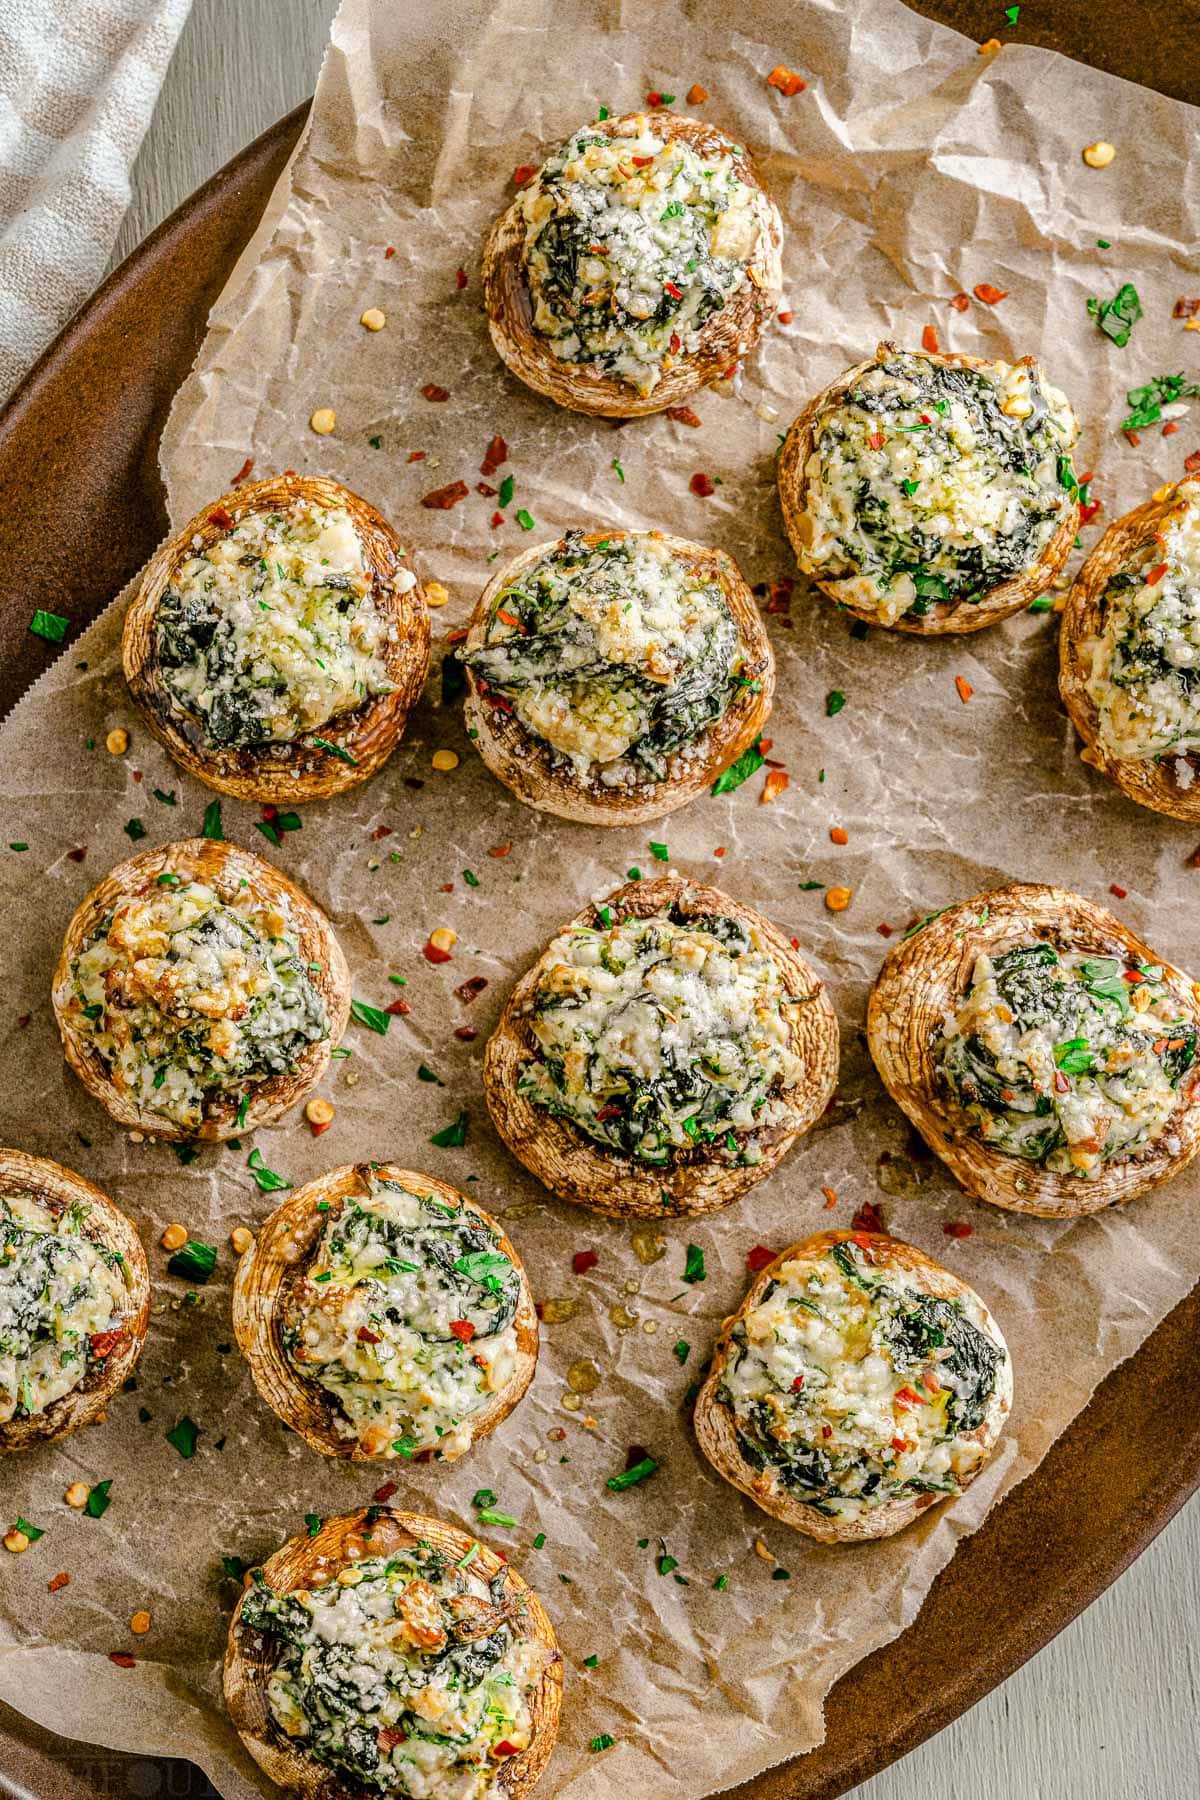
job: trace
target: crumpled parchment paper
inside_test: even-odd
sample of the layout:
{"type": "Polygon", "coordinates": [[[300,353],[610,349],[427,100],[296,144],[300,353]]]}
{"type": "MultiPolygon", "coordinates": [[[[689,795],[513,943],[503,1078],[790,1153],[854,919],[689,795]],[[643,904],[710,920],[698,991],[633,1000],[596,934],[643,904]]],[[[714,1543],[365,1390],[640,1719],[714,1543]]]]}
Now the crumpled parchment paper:
{"type": "MultiPolygon", "coordinates": [[[[286,866],[330,913],[367,1002],[410,1001],[384,1038],[353,1026],[326,1088],[339,1112],[318,1141],[297,1116],[255,1139],[265,1162],[295,1183],[358,1157],[428,1166],[504,1217],[542,1301],[573,1301],[575,1316],[547,1325],[532,1393],[492,1440],[449,1468],[351,1470],[322,1463],[261,1406],[231,1341],[229,1228],[268,1213],[241,1148],[206,1149],[191,1163],[117,1133],[63,1067],[47,995],[62,931],[79,897],[129,849],[126,821],[141,818],[150,845],[197,832],[209,794],[172,767],[131,715],[118,670],[119,605],[68,650],[0,732],[4,823],[0,889],[9,928],[0,1047],[7,1141],[80,1168],[143,1226],[156,1283],[154,1320],[136,1384],[98,1429],[3,1465],[4,1506],[46,1530],[24,1557],[5,1559],[0,1696],[43,1724],[99,1744],[192,1756],[231,1800],[265,1789],[224,1720],[218,1670],[235,1585],[221,1576],[221,1554],[259,1559],[316,1513],[361,1506],[387,1476],[399,1503],[472,1525],[472,1493],[489,1486],[520,1524],[490,1532],[547,1600],[569,1667],[562,1735],[541,1791],[582,1800],[623,1792],[695,1800],[820,1741],[822,1695],[847,1667],[904,1628],[961,1537],[1036,1464],[1109,1369],[1135,1350],[1200,1275],[1200,1172],[1114,1214],[1050,1225],[965,1201],[885,1100],[860,1038],[866,994],[892,926],[1009,878],[1055,881],[1110,903],[1158,951],[1197,968],[1189,830],[1135,809],[1082,767],[1055,692],[1054,616],[1023,616],[961,642],[850,635],[847,619],[798,581],[790,609],[769,614],[780,677],[770,733],[791,785],[772,806],[759,804],[762,777],[647,830],[592,831],[530,813],[485,773],[435,676],[386,772],[347,798],[309,808],[278,850],[257,834],[254,809],[224,801],[225,833],[286,866]],[[480,1052],[513,980],[579,903],[654,862],[648,840],[666,840],[673,870],[722,885],[793,932],[828,980],[843,1026],[843,1072],[836,1109],[743,1204],[700,1223],[665,1226],[661,1260],[639,1262],[627,1228],[556,1203],[505,1154],[487,1121],[480,1052]],[[692,1444],[684,1398],[747,1283],[746,1252],[844,1223],[869,1200],[887,1223],[968,1278],[996,1312],[1014,1354],[1017,1404],[998,1454],[964,1499],[884,1544],[822,1549],[764,1517],[713,1475],[692,1444]],[[156,1242],[170,1219],[221,1246],[216,1276],[191,1302],[156,1242]],[[98,1521],[65,1509],[60,1495],[74,1478],[112,1481],[110,1509],[98,1521]],[[653,1451],[661,1473],[625,1494],[604,1488],[635,1443],[653,1451]],[[452,963],[431,968],[419,946],[442,923],[460,934],[452,963]],[[194,1459],[183,1461],[164,1435],[186,1413],[202,1428],[194,1459]],[[465,1107],[471,1120],[463,1149],[428,1144],[465,1107]],[[834,918],[812,881],[852,886],[851,908],[834,918]],[[704,1248],[706,1280],[682,1281],[687,1243],[704,1248]],[[593,1390],[568,1406],[568,1370],[582,1362],[593,1390]],[[130,727],[129,754],[105,755],[106,730],[130,727]],[[133,1640],[126,1621],[141,1606],[154,1613],[150,1635],[133,1640]],[[463,758],[452,775],[430,769],[439,746],[463,758]],[[468,1005],[453,990],[479,974],[489,986],[468,1005]],[[599,1264],[576,1276],[572,1256],[590,1248],[599,1264]]],[[[461,626],[495,562],[530,541],[514,518],[525,507],[543,539],[572,524],[660,527],[731,550],[754,583],[794,574],[773,491],[776,438],[810,393],[889,332],[910,345],[933,323],[943,346],[1003,357],[1038,351],[1085,421],[1079,460],[1111,518],[1173,475],[1199,440],[1192,419],[1133,450],[1117,432],[1125,389],[1189,362],[1172,301],[1189,285],[1198,211],[1192,110],[1030,47],[983,58],[971,43],[884,0],[839,6],[747,0],[731,15],[713,0],[630,11],[589,0],[476,0],[414,8],[347,0],[336,22],[307,138],[220,304],[162,443],[175,522],[227,489],[241,465],[329,472],[378,504],[450,595],[434,634],[461,626]],[[698,397],[699,430],[659,417],[619,427],[559,412],[508,377],[490,347],[480,306],[479,253],[488,222],[511,198],[510,176],[595,113],[699,83],[710,92],[702,113],[750,144],[785,214],[786,325],[774,325],[729,392],[698,397]],[[432,512],[420,496],[477,471],[494,433],[507,439],[516,495],[496,530],[491,495],[432,512]],[[1084,302],[1134,279],[1147,315],[1123,351],[1099,334],[1084,302]],[[777,61],[807,76],[807,91],[787,100],[764,84],[777,61]],[[1108,171],[1084,168],[1081,145],[1102,136],[1119,147],[1108,171]],[[947,303],[980,282],[1008,291],[999,305],[947,303]],[[336,407],[337,432],[319,440],[306,423],[317,406],[336,407]],[[707,500],[687,488],[698,470],[720,482],[707,500]],[[357,323],[368,305],[389,315],[377,335],[357,323]]]]}

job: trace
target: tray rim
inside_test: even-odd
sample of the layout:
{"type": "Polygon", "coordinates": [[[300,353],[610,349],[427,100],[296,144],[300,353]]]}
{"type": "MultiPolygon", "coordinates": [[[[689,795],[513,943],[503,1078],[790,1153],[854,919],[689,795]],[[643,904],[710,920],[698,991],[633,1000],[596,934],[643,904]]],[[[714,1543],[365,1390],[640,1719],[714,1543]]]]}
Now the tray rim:
{"type": "MultiPolygon", "coordinates": [[[[992,1633],[968,1663],[958,1663],[942,1687],[898,1713],[883,1729],[858,1725],[855,1743],[843,1743],[832,1729],[821,1747],[773,1767],[734,1789],[719,1790],[729,1800],[834,1800],[926,1741],[992,1691],[1085,1611],[1139,1556],[1200,1486],[1200,1414],[1189,1438],[1176,1438],[1112,1529],[1096,1543],[1091,1553],[1071,1565],[1051,1554],[1042,1560],[1055,1579],[1039,1581],[1035,1597],[1005,1629],[992,1633]]],[[[196,189],[110,273],[33,365],[0,410],[0,459],[34,419],[38,407],[103,324],[108,323],[169,254],[187,246],[204,219],[245,210],[247,193],[255,203],[245,230],[241,219],[216,292],[220,291],[256,225],[279,172],[298,141],[312,103],[308,100],[267,128],[196,189]]],[[[1112,1390],[1136,1384],[1137,1367],[1154,1343],[1183,1328],[1192,1344],[1200,1344],[1200,1292],[1198,1287],[1175,1308],[1137,1352],[1108,1376],[1038,1466],[961,1545],[934,1583],[917,1617],[904,1632],[849,1669],[826,1698],[827,1723],[842,1694],[869,1670],[887,1669],[935,1608],[936,1597],[985,1551],[998,1519],[1038,1510],[1039,1493],[1050,1489],[1056,1469],[1090,1432],[1099,1442],[1122,1409],[1112,1390]]],[[[0,1793],[36,1791],[7,1785],[5,1765],[13,1754],[18,1780],[39,1775],[54,1792],[81,1750],[90,1752],[91,1780],[106,1757],[122,1754],[56,1737],[54,1753],[22,1740],[0,1722],[0,1793]]],[[[157,462],[157,433],[148,448],[157,462]]]]}

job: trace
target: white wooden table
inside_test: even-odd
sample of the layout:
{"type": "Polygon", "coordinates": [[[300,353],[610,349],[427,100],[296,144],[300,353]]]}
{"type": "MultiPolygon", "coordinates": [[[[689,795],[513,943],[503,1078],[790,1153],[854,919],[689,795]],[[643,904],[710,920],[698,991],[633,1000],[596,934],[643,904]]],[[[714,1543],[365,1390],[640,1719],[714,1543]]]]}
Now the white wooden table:
{"type": "MultiPolygon", "coordinates": [[[[859,1790],[859,1800],[923,1800],[970,1792],[984,1800],[1191,1800],[1200,1793],[1200,1505],[1194,1499],[1125,1577],[1047,1649],[949,1729],[859,1790]]],[[[196,0],[134,173],[133,203],[117,245],[117,262],[198,185],[260,131],[311,94],[337,0],[196,0]]]]}

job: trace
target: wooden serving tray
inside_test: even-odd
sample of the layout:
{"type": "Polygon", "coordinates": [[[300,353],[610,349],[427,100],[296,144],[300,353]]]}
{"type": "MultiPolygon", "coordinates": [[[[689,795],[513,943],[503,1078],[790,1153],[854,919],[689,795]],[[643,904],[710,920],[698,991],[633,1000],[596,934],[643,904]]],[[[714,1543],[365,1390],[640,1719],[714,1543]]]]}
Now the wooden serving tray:
{"type": "MultiPolygon", "coordinates": [[[[1124,1571],[1200,1484],[1200,1288],[1169,1316],[1135,1357],[1113,1373],[1036,1472],[963,1545],[935,1583],[916,1621],[901,1637],[854,1667],[829,1695],[823,1746],[731,1792],[728,1800],[833,1800],[941,1729],[1038,1651],[1124,1571]]],[[[208,314],[298,138],[307,109],[299,108],[254,142],[185,203],[115,273],[39,362],[0,416],[0,714],[7,711],[55,653],[26,630],[35,608],[67,613],[78,628],[94,618],[148,556],[168,527],[157,465],[157,441],[171,401],[199,348],[208,314]]],[[[1140,0],[1123,8],[1095,8],[1091,0],[1059,0],[1004,35],[1035,41],[1193,103],[1200,102],[1200,64],[1174,0],[1140,0]]],[[[165,1765],[56,1738],[0,1704],[0,1793],[24,1800],[114,1800],[151,1792],[198,1800],[214,1791],[191,1765],[165,1765]]],[[[981,40],[1004,28],[1000,0],[923,0],[920,10],[981,40]]]]}

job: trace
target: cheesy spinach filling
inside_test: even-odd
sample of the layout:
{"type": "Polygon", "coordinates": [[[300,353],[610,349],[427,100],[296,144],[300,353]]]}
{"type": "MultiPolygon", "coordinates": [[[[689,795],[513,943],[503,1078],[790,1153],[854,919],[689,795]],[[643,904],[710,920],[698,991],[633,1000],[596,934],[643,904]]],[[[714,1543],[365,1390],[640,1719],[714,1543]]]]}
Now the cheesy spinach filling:
{"type": "Polygon", "coordinates": [[[584,776],[596,764],[600,781],[617,782],[625,773],[661,781],[671,761],[724,715],[738,689],[744,653],[738,630],[718,582],[695,577],[654,535],[618,536],[590,547],[576,530],[501,592],[491,610],[484,644],[465,653],[463,660],[485,687],[507,699],[523,727],[584,776]]]}
{"type": "Polygon", "coordinates": [[[813,448],[805,469],[805,512],[799,524],[805,571],[835,585],[839,600],[875,611],[883,622],[925,615],[936,602],[970,603],[1036,562],[1074,502],[1078,486],[1069,457],[1078,430],[1066,397],[1044,381],[1036,366],[993,363],[982,369],[941,365],[918,353],[892,351],[857,377],[849,389],[821,412],[813,428],[813,448]]]}
{"type": "Polygon", "coordinates": [[[1113,574],[1103,593],[1101,636],[1090,644],[1091,669],[1086,689],[1098,711],[1098,738],[1111,755],[1122,758],[1144,759],[1200,751],[1200,483],[1184,483],[1179,490],[1179,506],[1165,519],[1161,531],[1136,549],[1128,566],[1113,574]]]}
{"type": "Polygon", "coordinates": [[[1179,1084],[1196,1063],[1197,1029],[1164,981],[1161,965],[1128,963],[1116,956],[1061,952],[1039,940],[976,961],[966,1000],[947,1022],[937,1051],[941,1074],[985,1141],[1000,1150],[1039,1163],[1053,1173],[1094,1179],[1112,1159],[1139,1155],[1163,1136],[1179,1101],[1179,1084]]]}
{"type": "Polygon", "coordinates": [[[788,1129],[792,1118],[788,1095],[803,1080],[803,1064],[794,1047],[795,1015],[808,996],[789,993],[784,977],[754,928],[733,919],[708,915],[690,918],[676,907],[650,917],[616,920],[602,907],[600,927],[572,927],[550,944],[527,1013],[535,1054],[523,1067],[517,1091],[607,1148],[650,1165],[665,1165],[692,1152],[736,1164],[757,1164],[762,1158],[763,1134],[788,1129]]]}
{"type": "Polygon", "coordinates": [[[112,1351],[127,1289],[121,1255],[84,1234],[89,1209],[81,1204],[57,1212],[25,1193],[0,1195],[0,1423],[32,1417],[81,1385],[92,1367],[112,1351]]]}
{"type": "Polygon", "coordinates": [[[993,1337],[986,1313],[974,1295],[946,1299],[925,1291],[916,1275],[903,1269],[875,1270],[853,1239],[833,1244],[818,1257],[786,1262],[759,1301],[733,1328],[732,1347],[718,1398],[731,1409],[743,1456],[757,1469],[771,1468],[799,1501],[830,1517],[860,1516],[890,1502],[925,1494],[956,1493],[987,1453],[974,1434],[986,1420],[1007,1353],[993,1337]]]}
{"type": "Polygon", "coordinates": [[[387,1457],[434,1453],[449,1461],[470,1447],[472,1418],[514,1374],[517,1344],[513,1322],[520,1294],[519,1273],[499,1247],[499,1235],[467,1207],[411,1191],[366,1171],[363,1193],[329,1214],[310,1264],[288,1293],[282,1315],[282,1344],[298,1374],[325,1387],[339,1407],[338,1429],[370,1455],[387,1457]]]}
{"type": "Polygon", "coordinates": [[[701,156],[681,139],[660,137],[646,118],[638,118],[613,136],[586,126],[546,163],[516,202],[525,227],[524,266],[533,308],[533,326],[554,356],[567,363],[587,363],[648,395],[683,355],[697,349],[705,321],[725,305],[745,282],[761,229],[752,191],[739,177],[729,153],[701,156]]]}
{"type": "Polygon", "coordinates": [[[154,653],[171,704],[212,745],[231,746],[294,741],[394,689],[385,662],[387,621],[375,603],[372,572],[366,567],[361,539],[347,510],[298,501],[282,511],[245,513],[222,537],[183,561],[158,605],[154,626],[154,653]]]}
{"type": "Polygon", "coordinates": [[[198,1130],[213,1105],[225,1103],[271,1077],[290,1073],[308,1046],[328,1036],[328,1015],[285,914],[245,889],[226,902],[210,887],[166,871],[147,892],[128,895],[109,913],[72,964],[73,991],[66,1010],[73,1030],[102,1061],[113,1087],[146,1111],[187,1130],[198,1130]]]}
{"type": "Polygon", "coordinates": [[[324,1586],[277,1594],[258,1570],[242,1604],[241,1625],[263,1633],[278,1646],[278,1658],[267,1680],[267,1704],[273,1720],[298,1749],[375,1793],[424,1800],[505,1800],[508,1791],[499,1774],[506,1759],[529,1747],[534,1731],[528,1697],[544,1671],[547,1652],[524,1630],[522,1613],[509,1594],[505,1569],[488,1583],[466,1560],[453,1563],[427,1543],[351,1564],[324,1586]]]}

